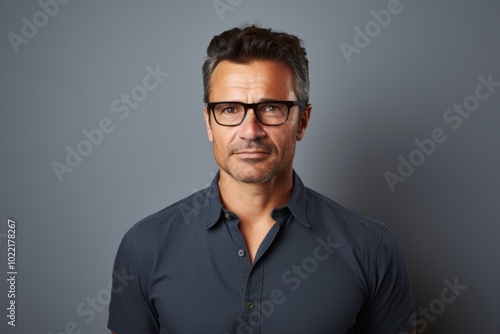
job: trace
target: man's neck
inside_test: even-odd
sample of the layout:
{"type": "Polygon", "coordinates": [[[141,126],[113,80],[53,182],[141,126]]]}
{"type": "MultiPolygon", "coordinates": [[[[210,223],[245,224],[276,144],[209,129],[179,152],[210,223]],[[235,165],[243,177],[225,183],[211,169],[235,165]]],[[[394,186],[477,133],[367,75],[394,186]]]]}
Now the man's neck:
{"type": "Polygon", "coordinates": [[[220,171],[219,186],[221,198],[224,207],[238,215],[242,219],[247,221],[260,220],[261,218],[270,217],[270,214],[274,208],[285,205],[290,197],[293,185],[293,168],[290,169],[273,177],[269,180],[263,183],[245,183],[237,180],[233,177],[222,170],[220,171]]]}

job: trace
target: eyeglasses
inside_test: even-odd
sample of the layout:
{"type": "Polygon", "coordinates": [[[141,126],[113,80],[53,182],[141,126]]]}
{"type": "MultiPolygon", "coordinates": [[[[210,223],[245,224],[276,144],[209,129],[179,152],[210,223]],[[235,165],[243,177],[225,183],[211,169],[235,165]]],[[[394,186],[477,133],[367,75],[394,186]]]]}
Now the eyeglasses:
{"type": "Polygon", "coordinates": [[[253,109],[257,119],[261,124],[271,126],[277,126],[286,123],[288,118],[290,109],[294,106],[304,107],[307,104],[303,101],[270,101],[264,102],[249,104],[239,102],[220,102],[206,103],[206,107],[213,112],[215,121],[220,125],[225,126],[236,126],[241,124],[245,118],[248,109],[253,109]]]}

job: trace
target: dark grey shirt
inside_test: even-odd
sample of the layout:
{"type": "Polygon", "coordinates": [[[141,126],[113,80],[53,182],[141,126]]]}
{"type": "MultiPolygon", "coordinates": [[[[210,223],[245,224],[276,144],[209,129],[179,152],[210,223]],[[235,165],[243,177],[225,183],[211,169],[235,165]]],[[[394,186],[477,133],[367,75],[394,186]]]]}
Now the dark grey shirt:
{"type": "Polygon", "coordinates": [[[124,236],[116,257],[108,328],[120,334],[165,333],[208,333],[212,334],[243,333],[277,334],[286,333],[314,334],[319,333],[398,333],[412,330],[413,299],[410,288],[406,262],[399,245],[391,231],[381,223],[348,209],[304,186],[299,177],[294,172],[293,191],[286,206],[274,209],[272,216],[276,222],[258,249],[253,266],[250,262],[244,240],[238,228],[238,216],[222,207],[217,184],[218,174],[210,186],[138,222],[124,236]]]}

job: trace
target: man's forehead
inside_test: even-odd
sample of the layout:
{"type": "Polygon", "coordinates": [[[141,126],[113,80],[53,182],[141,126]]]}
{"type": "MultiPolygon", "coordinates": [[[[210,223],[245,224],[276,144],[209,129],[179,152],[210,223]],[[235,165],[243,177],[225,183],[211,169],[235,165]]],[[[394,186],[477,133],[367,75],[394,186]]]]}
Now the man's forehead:
{"type": "Polygon", "coordinates": [[[219,90],[240,89],[271,90],[281,95],[293,92],[293,78],[291,72],[287,66],[279,62],[268,60],[257,60],[246,63],[237,63],[225,60],[219,63],[214,70],[211,80],[211,93],[223,93],[219,90]]]}

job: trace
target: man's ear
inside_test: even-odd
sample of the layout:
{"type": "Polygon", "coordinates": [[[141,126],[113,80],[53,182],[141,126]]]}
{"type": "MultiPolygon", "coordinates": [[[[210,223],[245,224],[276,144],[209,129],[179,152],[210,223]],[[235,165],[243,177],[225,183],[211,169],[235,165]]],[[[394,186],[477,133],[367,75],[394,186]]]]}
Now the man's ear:
{"type": "Polygon", "coordinates": [[[205,120],[207,131],[208,138],[211,143],[213,141],[213,137],[212,132],[210,120],[211,119],[210,115],[210,111],[205,107],[203,107],[203,112],[205,120]]]}
{"type": "Polygon", "coordinates": [[[304,108],[303,113],[302,111],[300,122],[299,120],[299,125],[298,130],[296,136],[296,140],[299,141],[304,137],[309,120],[312,108],[312,104],[307,104],[304,108]]]}

